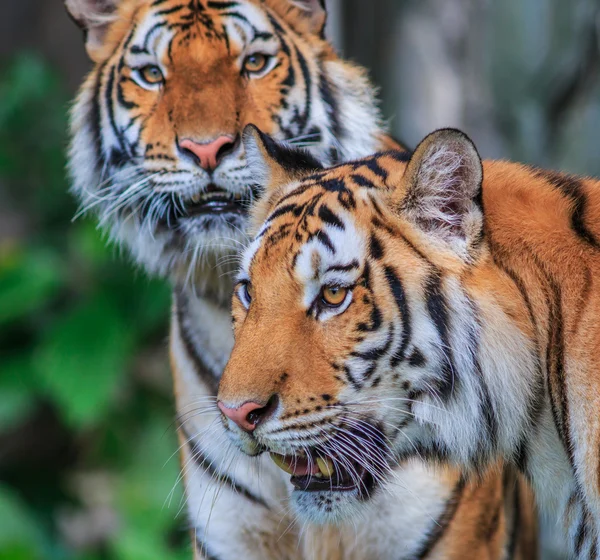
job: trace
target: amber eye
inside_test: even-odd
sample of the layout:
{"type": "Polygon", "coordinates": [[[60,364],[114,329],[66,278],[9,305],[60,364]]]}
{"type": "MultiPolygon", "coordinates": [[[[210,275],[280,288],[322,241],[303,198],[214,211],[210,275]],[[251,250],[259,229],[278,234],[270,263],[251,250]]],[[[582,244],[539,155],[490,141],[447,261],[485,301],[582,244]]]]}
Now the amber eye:
{"type": "Polygon", "coordinates": [[[139,74],[143,80],[147,83],[152,85],[162,83],[164,79],[163,75],[159,67],[155,65],[147,65],[139,69],[139,74]]]}
{"type": "Polygon", "coordinates": [[[270,57],[267,55],[256,53],[257,54],[250,55],[245,58],[243,65],[243,70],[248,73],[257,73],[262,71],[266,67],[270,57]]]}
{"type": "Polygon", "coordinates": [[[349,289],[338,286],[327,286],[322,289],[322,299],[325,304],[332,307],[339,307],[345,300],[349,289]]]}

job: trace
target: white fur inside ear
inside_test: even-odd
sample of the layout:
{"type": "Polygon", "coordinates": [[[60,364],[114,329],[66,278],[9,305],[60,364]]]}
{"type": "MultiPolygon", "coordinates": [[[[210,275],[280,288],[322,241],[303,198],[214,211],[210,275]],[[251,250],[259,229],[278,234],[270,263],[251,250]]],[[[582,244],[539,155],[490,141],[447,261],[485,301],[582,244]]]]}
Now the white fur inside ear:
{"type": "Polygon", "coordinates": [[[86,46],[88,53],[102,46],[104,35],[110,24],[116,20],[117,16],[117,0],[66,0],[65,3],[67,9],[75,21],[87,31],[86,38],[86,46]]]}
{"type": "Polygon", "coordinates": [[[403,208],[406,217],[427,234],[445,242],[462,257],[467,257],[472,243],[479,238],[482,226],[482,212],[476,199],[480,192],[482,177],[482,168],[479,156],[468,140],[454,142],[450,141],[434,142],[422,157],[416,175],[404,201],[403,208]]]}
{"type": "Polygon", "coordinates": [[[271,177],[270,169],[268,164],[259,145],[259,141],[254,134],[244,134],[243,143],[246,157],[247,167],[251,174],[253,180],[260,188],[262,196],[266,190],[271,177]]]}
{"type": "Polygon", "coordinates": [[[289,3],[298,8],[310,14],[317,13],[325,11],[323,4],[321,0],[289,0],[289,3]]]}
{"type": "Polygon", "coordinates": [[[116,0],[66,0],[65,3],[67,9],[74,19],[86,28],[102,27],[110,23],[115,20],[116,0]]]}

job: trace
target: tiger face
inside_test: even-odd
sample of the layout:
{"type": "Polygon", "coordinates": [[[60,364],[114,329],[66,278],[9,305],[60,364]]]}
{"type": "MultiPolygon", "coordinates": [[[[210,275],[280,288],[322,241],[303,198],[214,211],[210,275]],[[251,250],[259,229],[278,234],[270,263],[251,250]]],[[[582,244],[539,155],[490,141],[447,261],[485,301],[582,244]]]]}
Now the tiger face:
{"type": "Polygon", "coordinates": [[[194,0],[182,3],[177,0],[65,0],[70,13],[86,32],[86,48],[95,66],[81,89],[71,114],[72,137],[69,169],[83,210],[93,210],[114,239],[128,247],[136,260],[152,272],[170,275],[176,282],[211,283],[213,289],[221,283],[223,269],[230,270],[228,253],[236,252],[245,241],[246,212],[256,193],[239,132],[250,122],[276,137],[306,148],[325,162],[351,158],[374,149],[381,132],[373,92],[360,69],[339,60],[323,37],[326,13],[320,0],[240,0],[233,2],[194,0]]]}
{"type": "MultiPolygon", "coordinates": [[[[472,346],[479,328],[471,300],[457,283],[478,262],[486,262],[480,195],[483,168],[473,144],[457,131],[441,131],[424,140],[414,154],[391,152],[319,171],[303,157],[297,161],[258,131],[248,131],[247,148],[262,165],[256,172],[267,192],[255,210],[256,237],[244,254],[232,305],[236,343],[220,384],[218,403],[229,435],[246,454],[270,453],[275,462],[291,475],[296,513],[315,522],[336,521],[364,510],[364,505],[378,489],[394,482],[391,467],[409,455],[443,458],[446,450],[434,439],[435,428],[461,402],[483,402],[481,408],[461,417],[481,417],[490,430],[490,442],[511,438],[495,420],[483,389],[467,379],[455,377],[455,371],[477,367],[472,346]],[[460,339],[452,339],[451,325],[460,330],[460,339]],[[452,354],[457,343],[462,352],[452,354]]],[[[456,436],[465,439],[479,429],[478,423],[456,424],[456,436]]],[[[515,294],[508,290],[505,298],[514,309],[515,294]]],[[[520,336],[514,327],[504,340],[520,336]]],[[[513,348],[528,348],[532,345],[521,341],[513,348]]],[[[503,286],[493,288],[502,297],[503,286]]],[[[473,459],[482,450],[473,448],[473,459]]]]}

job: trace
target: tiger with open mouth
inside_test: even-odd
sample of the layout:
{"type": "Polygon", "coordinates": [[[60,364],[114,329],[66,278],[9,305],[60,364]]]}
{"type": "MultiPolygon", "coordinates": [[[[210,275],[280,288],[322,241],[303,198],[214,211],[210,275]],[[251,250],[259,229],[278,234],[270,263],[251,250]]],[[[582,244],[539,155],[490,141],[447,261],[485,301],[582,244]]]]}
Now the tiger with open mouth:
{"type": "Polygon", "coordinates": [[[231,440],[248,456],[269,453],[277,465],[292,477],[294,510],[302,519],[339,520],[366,514],[369,502],[394,480],[395,466],[414,456],[434,464],[461,464],[467,477],[477,479],[502,460],[514,465],[529,480],[544,512],[556,520],[572,558],[600,559],[599,444],[597,350],[599,342],[597,277],[600,272],[600,181],[499,161],[482,161],[472,141],[459,130],[437,130],[422,141],[413,154],[391,151],[325,169],[304,153],[292,151],[250,126],[244,142],[264,191],[254,209],[254,239],[244,253],[232,304],[236,343],[221,380],[218,405],[231,440]]]}
{"type": "Polygon", "coordinates": [[[269,460],[260,461],[260,480],[254,475],[256,461],[239,456],[234,462],[223,431],[216,420],[216,389],[233,344],[229,315],[229,301],[240,249],[247,245],[247,214],[259,194],[240,135],[247,123],[253,123],[291,145],[304,148],[328,166],[397,145],[384,131],[373,90],[361,68],[340,59],[323,36],[326,12],[320,0],[65,0],[71,16],[85,31],[86,49],[94,65],[72,108],[69,168],[75,193],[85,211],[95,214],[112,239],[127,249],[135,261],[149,272],[167,277],[174,284],[170,342],[188,516],[197,558],[299,559],[356,560],[395,558],[406,551],[460,558],[460,552],[476,545],[498,559],[505,547],[524,558],[535,542],[533,511],[526,489],[516,491],[513,474],[492,472],[480,483],[464,482],[459,471],[446,469],[436,472],[415,461],[397,470],[398,484],[388,490],[397,496],[414,497],[410,508],[382,498],[370,519],[359,526],[328,527],[302,526],[285,509],[292,488],[281,470],[269,460]]]}

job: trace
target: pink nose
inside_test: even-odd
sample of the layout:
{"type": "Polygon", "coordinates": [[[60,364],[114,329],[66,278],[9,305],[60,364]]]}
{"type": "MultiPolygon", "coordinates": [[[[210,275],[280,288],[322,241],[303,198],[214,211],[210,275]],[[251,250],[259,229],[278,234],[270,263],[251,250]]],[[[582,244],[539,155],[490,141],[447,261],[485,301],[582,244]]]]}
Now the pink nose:
{"type": "Polygon", "coordinates": [[[233,150],[235,143],[235,138],[228,135],[224,135],[206,143],[198,143],[191,139],[187,138],[180,141],[179,145],[182,150],[187,151],[194,155],[198,161],[200,166],[207,171],[212,171],[218,166],[221,159],[233,150]]]}
{"type": "Polygon", "coordinates": [[[258,423],[263,417],[266,410],[266,406],[253,402],[247,402],[236,408],[230,408],[226,406],[221,402],[217,402],[218,406],[222,413],[236,424],[242,429],[249,432],[253,431],[258,423]]]}

